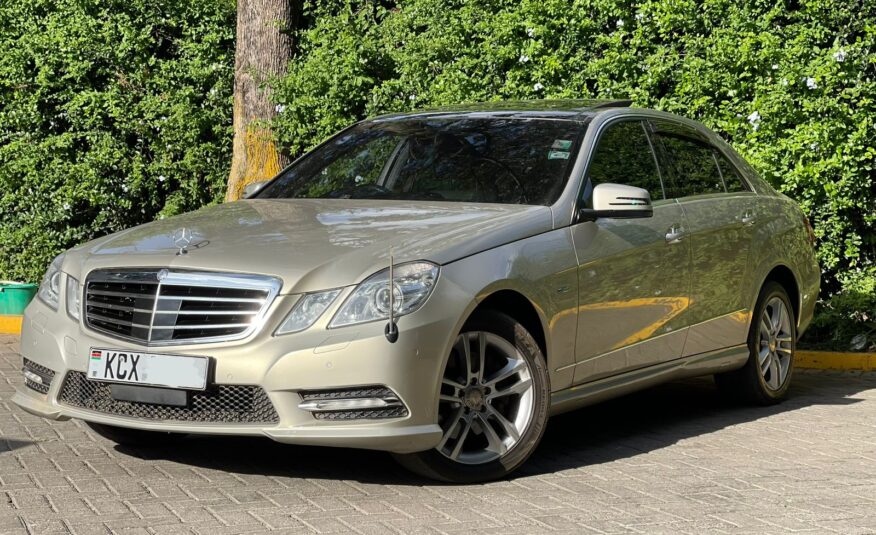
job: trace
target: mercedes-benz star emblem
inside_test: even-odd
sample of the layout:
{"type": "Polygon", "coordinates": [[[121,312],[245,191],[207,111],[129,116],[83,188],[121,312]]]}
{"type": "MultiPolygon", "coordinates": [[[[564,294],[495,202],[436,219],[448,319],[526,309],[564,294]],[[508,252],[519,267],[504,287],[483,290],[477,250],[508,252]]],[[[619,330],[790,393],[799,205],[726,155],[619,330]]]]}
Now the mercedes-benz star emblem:
{"type": "Polygon", "coordinates": [[[175,232],[173,236],[173,243],[178,249],[177,256],[188,254],[187,248],[191,245],[193,239],[193,235],[190,229],[183,227],[175,232]]]}

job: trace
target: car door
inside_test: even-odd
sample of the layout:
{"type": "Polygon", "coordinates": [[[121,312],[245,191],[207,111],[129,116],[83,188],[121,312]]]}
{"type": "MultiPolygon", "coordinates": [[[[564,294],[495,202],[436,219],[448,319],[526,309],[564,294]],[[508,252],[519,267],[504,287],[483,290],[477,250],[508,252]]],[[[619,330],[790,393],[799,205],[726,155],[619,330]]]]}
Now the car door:
{"type": "Polygon", "coordinates": [[[665,167],[672,176],[672,184],[667,195],[676,199],[684,212],[692,255],[691,268],[690,317],[691,325],[683,355],[688,356],[744,343],[748,325],[747,304],[743,299],[743,287],[747,276],[749,248],[756,219],[755,195],[741,178],[740,174],[721,152],[699,131],[684,124],[667,121],[652,121],[653,139],[666,163],[665,167]]]}
{"type": "Polygon", "coordinates": [[[644,122],[637,120],[624,120],[609,125],[602,133],[590,158],[579,207],[586,207],[593,187],[601,183],[618,183],[644,188],[651,193],[654,214],[651,218],[629,219],[602,218],[573,225],[572,234],[578,261],[579,299],[575,382],[580,383],[679,358],[685,342],[689,296],[689,241],[682,236],[686,225],[680,205],[664,195],[665,186],[644,122]]]}

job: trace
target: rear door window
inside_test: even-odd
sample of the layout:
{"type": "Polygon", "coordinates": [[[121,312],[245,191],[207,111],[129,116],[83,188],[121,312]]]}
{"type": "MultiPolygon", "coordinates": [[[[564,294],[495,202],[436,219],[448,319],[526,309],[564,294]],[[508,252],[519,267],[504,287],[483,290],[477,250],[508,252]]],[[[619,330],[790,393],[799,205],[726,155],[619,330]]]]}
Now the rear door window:
{"type": "Polygon", "coordinates": [[[746,186],[737,170],[727,159],[723,154],[716,150],[715,155],[722,178],[727,191],[732,193],[735,192],[748,191],[748,187],[746,186]]]}
{"type": "Polygon", "coordinates": [[[699,136],[695,130],[686,126],[663,122],[655,122],[655,137],[662,147],[667,161],[667,167],[671,170],[674,180],[666,195],[671,198],[678,198],[715,193],[724,193],[725,190],[713,147],[699,136]]]}

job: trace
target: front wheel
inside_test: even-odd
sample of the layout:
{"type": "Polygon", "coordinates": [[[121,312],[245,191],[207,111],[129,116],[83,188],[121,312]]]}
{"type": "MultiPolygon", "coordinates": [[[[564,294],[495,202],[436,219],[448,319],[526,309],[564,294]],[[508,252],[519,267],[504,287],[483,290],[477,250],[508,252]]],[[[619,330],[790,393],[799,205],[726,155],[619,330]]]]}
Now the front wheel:
{"type": "Polygon", "coordinates": [[[505,476],[520,466],[536,448],[543,434],[547,420],[550,395],[549,380],[545,360],[538,345],[522,324],[502,313],[491,311],[479,314],[467,322],[455,342],[441,379],[438,422],[444,433],[436,449],[412,454],[396,455],[396,459],[405,467],[423,476],[447,482],[470,483],[494,480],[505,476]]]}
{"type": "Polygon", "coordinates": [[[728,396],[745,402],[763,405],[770,405],[780,402],[786,395],[791,382],[797,336],[796,329],[796,319],[787,292],[780,284],[770,281],[762,289],[755,307],[749,332],[748,344],[750,352],[749,358],[744,367],[736,371],[719,374],[714,377],[720,390],[728,396]]]}

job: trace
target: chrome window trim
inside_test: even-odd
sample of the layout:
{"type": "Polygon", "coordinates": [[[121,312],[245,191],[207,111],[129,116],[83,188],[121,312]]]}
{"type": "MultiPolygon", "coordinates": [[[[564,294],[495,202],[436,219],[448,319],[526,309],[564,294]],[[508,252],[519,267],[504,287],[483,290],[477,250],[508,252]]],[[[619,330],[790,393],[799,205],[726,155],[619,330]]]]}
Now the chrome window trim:
{"type": "MultiPolygon", "coordinates": [[[[262,329],[267,318],[267,314],[282,288],[282,280],[272,276],[235,273],[197,271],[157,267],[142,267],[138,268],[98,268],[89,272],[82,283],[82,308],[80,313],[82,325],[86,329],[114,339],[128,341],[147,348],[177,346],[198,345],[241,340],[249,337],[262,329]],[[212,288],[258,290],[268,292],[262,305],[246,330],[236,334],[178,340],[165,340],[151,341],[151,333],[154,328],[164,328],[154,325],[156,315],[166,312],[157,310],[160,299],[173,299],[173,296],[159,296],[162,285],[212,288]],[[149,335],[146,340],[123,335],[91,325],[87,314],[88,303],[87,298],[89,282],[136,282],[157,284],[150,318],[149,335]],[[165,275],[160,281],[158,274],[165,271],[165,275]]],[[[186,299],[208,301],[213,299],[207,298],[188,298],[186,299]]],[[[233,300],[243,302],[249,299],[242,298],[233,300]]]]}

